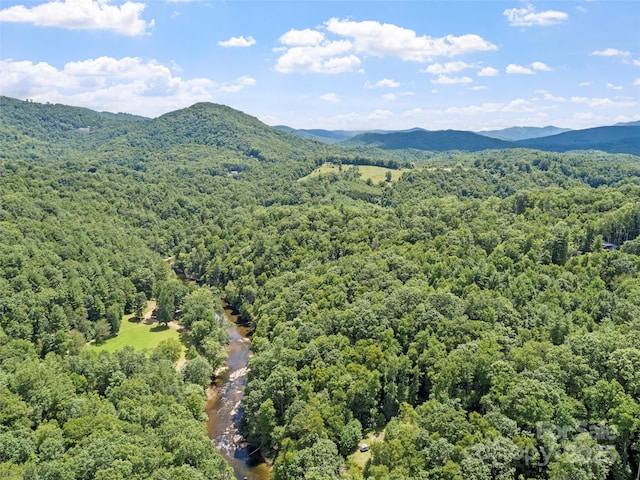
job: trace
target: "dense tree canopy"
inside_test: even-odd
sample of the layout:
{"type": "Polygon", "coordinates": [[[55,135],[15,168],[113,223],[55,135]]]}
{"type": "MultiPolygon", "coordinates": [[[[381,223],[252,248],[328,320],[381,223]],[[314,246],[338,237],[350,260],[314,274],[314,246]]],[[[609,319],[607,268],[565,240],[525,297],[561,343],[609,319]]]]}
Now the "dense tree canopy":
{"type": "Polygon", "coordinates": [[[350,150],[291,137],[230,109],[203,104],[156,119],[120,118],[58,105],[42,105],[2,98],[0,140],[0,472],[6,478],[232,478],[207,437],[201,421],[204,388],[223,359],[224,329],[215,313],[221,295],[254,327],[250,368],[244,399],[244,434],[272,463],[276,479],[565,479],[627,479],[639,467],[640,445],[640,159],[596,152],[545,153],[531,150],[488,151],[476,153],[377,152],[362,148],[350,150]],[[117,333],[123,312],[141,316],[144,301],[155,297],[160,322],[182,321],[192,350],[180,373],[173,366],[181,347],[169,342],[148,353],[126,349],[111,355],[82,348],[87,341],[117,333]],[[398,181],[368,182],[349,163],[395,167],[413,163],[398,181]],[[348,460],[366,434],[384,430],[384,441],[373,442],[370,457],[362,469],[348,460]],[[199,289],[176,282],[166,258],[180,271],[201,281],[199,289]],[[339,173],[305,177],[328,160],[345,165],[339,173]]]}

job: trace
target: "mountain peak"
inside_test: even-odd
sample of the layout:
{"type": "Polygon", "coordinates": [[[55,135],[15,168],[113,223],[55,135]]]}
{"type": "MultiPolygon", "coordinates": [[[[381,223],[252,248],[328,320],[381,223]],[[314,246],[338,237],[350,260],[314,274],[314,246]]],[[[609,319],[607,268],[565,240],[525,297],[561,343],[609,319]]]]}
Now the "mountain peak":
{"type": "Polygon", "coordinates": [[[477,132],[478,134],[489,137],[509,141],[515,141],[550,136],[566,132],[571,130],[550,125],[543,127],[536,127],[516,126],[498,130],[483,131],[477,132]]]}

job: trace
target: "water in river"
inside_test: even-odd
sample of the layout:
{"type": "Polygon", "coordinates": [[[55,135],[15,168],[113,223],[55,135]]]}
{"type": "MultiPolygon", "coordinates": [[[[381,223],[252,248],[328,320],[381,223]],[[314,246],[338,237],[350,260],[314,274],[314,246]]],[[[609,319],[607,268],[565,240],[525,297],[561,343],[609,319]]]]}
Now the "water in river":
{"type": "Polygon", "coordinates": [[[251,354],[249,335],[251,331],[248,327],[238,323],[238,316],[233,314],[232,310],[225,303],[225,314],[230,322],[228,330],[230,336],[230,340],[227,351],[226,371],[220,374],[210,392],[211,394],[206,406],[206,410],[208,417],[207,429],[210,437],[223,456],[232,467],[237,479],[260,480],[265,480],[269,478],[270,470],[258,452],[253,453],[254,448],[247,445],[239,431],[239,424],[243,414],[241,407],[241,402],[244,392],[248,360],[251,354]]]}

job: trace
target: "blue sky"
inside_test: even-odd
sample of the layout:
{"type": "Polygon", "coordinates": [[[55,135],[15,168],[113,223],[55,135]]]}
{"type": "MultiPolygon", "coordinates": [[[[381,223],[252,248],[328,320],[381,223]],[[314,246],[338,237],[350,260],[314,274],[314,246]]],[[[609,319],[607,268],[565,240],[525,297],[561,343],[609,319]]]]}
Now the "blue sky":
{"type": "Polygon", "coordinates": [[[298,128],[361,129],[403,129],[407,128],[484,130],[518,125],[581,128],[640,120],[640,1],[561,1],[557,2],[489,1],[339,1],[297,1],[55,0],[2,0],[0,4],[0,94],[23,99],[83,106],[97,110],[132,113],[153,117],[203,100],[228,105],[254,116],[271,125],[283,124],[298,128]]]}

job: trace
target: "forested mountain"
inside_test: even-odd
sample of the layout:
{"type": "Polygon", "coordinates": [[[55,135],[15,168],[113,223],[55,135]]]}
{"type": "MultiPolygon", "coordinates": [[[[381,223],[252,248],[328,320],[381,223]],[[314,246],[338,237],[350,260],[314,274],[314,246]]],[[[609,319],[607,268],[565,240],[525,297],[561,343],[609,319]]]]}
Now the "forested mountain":
{"type": "Polygon", "coordinates": [[[387,130],[373,130],[369,131],[347,130],[304,129],[295,129],[291,127],[280,125],[272,127],[274,128],[305,139],[309,139],[334,144],[351,138],[366,133],[380,134],[397,133],[417,131],[421,131],[424,129],[418,128],[414,128],[406,130],[395,131],[387,130]]]}
{"type": "Polygon", "coordinates": [[[492,138],[471,132],[454,130],[436,131],[414,130],[407,132],[397,132],[384,134],[380,133],[363,133],[341,143],[346,146],[367,145],[389,150],[408,149],[414,149],[434,151],[439,152],[443,151],[456,150],[474,152],[489,149],[495,149],[512,148],[512,144],[499,139],[492,138]]]}
{"type": "Polygon", "coordinates": [[[609,152],[626,153],[640,155],[640,126],[613,126],[611,127],[601,127],[567,132],[547,137],[523,140],[515,143],[523,147],[551,151],[561,152],[573,150],[597,150],[609,152]]]}
{"type": "MultiPolygon", "coordinates": [[[[509,141],[497,135],[487,135],[483,132],[475,133],[464,131],[447,130],[443,131],[429,131],[419,130],[407,132],[395,132],[386,134],[374,133],[363,133],[340,143],[345,146],[366,145],[388,150],[415,149],[440,152],[455,150],[473,152],[489,149],[526,148],[557,152],[562,152],[576,150],[597,150],[613,153],[625,153],[640,155],[640,130],[633,126],[613,126],[571,131],[563,133],[515,141],[509,141]]],[[[509,136],[517,136],[510,133],[509,136]]]]}
{"type": "Polygon", "coordinates": [[[314,129],[296,129],[286,126],[279,125],[272,128],[283,131],[302,138],[309,139],[330,143],[336,143],[345,140],[363,132],[353,131],[334,130],[314,129]]]}
{"type": "Polygon", "coordinates": [[[544,127],[512,127],[499,130],[482,131],[476,132],[479,134],[508,141],[513,141],[544,137],[545,137],[570,131],[570,129],[565,129],[552,126],[548,126],[544,127]]]}
{"type": "Polygon", "coordinates": [[[595,152],[554,153],[516,148],[469,153],[388,151],[359,147],[350,149],[304,140],[268,127],[252,117],[220,105],[201,104],[154,119],[135,119],[58,105],[45,105],[2,98],[0,105],[0,477],[14,479],[230,479],[232,474],[205,435],[202,414],[205,392],[225,340],[213,311],[216,297],[226,298],[253,327],[252,355],[244,400],[244,435],[272,462],[274,479],[447,479],[626,480],[636,475],[640,453],[640,156],[595,152]],[[95,352],[85,343],[116,332],[123,315],[151,297],[173,308],[162,311],[186,327],[187,364],[176,372],[174,347],[166,343],[150,351],[95,352]],[[414,161],[397,181],[365,182],[364,165],[398,166],[414,161]],[[166,259],[202,283],[186,286],[176,281],[166,259]],[[341,166],[337,172],[307,176],[328,161],[341,166]],[[370,452],[353,455],[360,443],[376,434],[370,452]],[[602,249],[605,239],[618,248],[602,249]]]}

